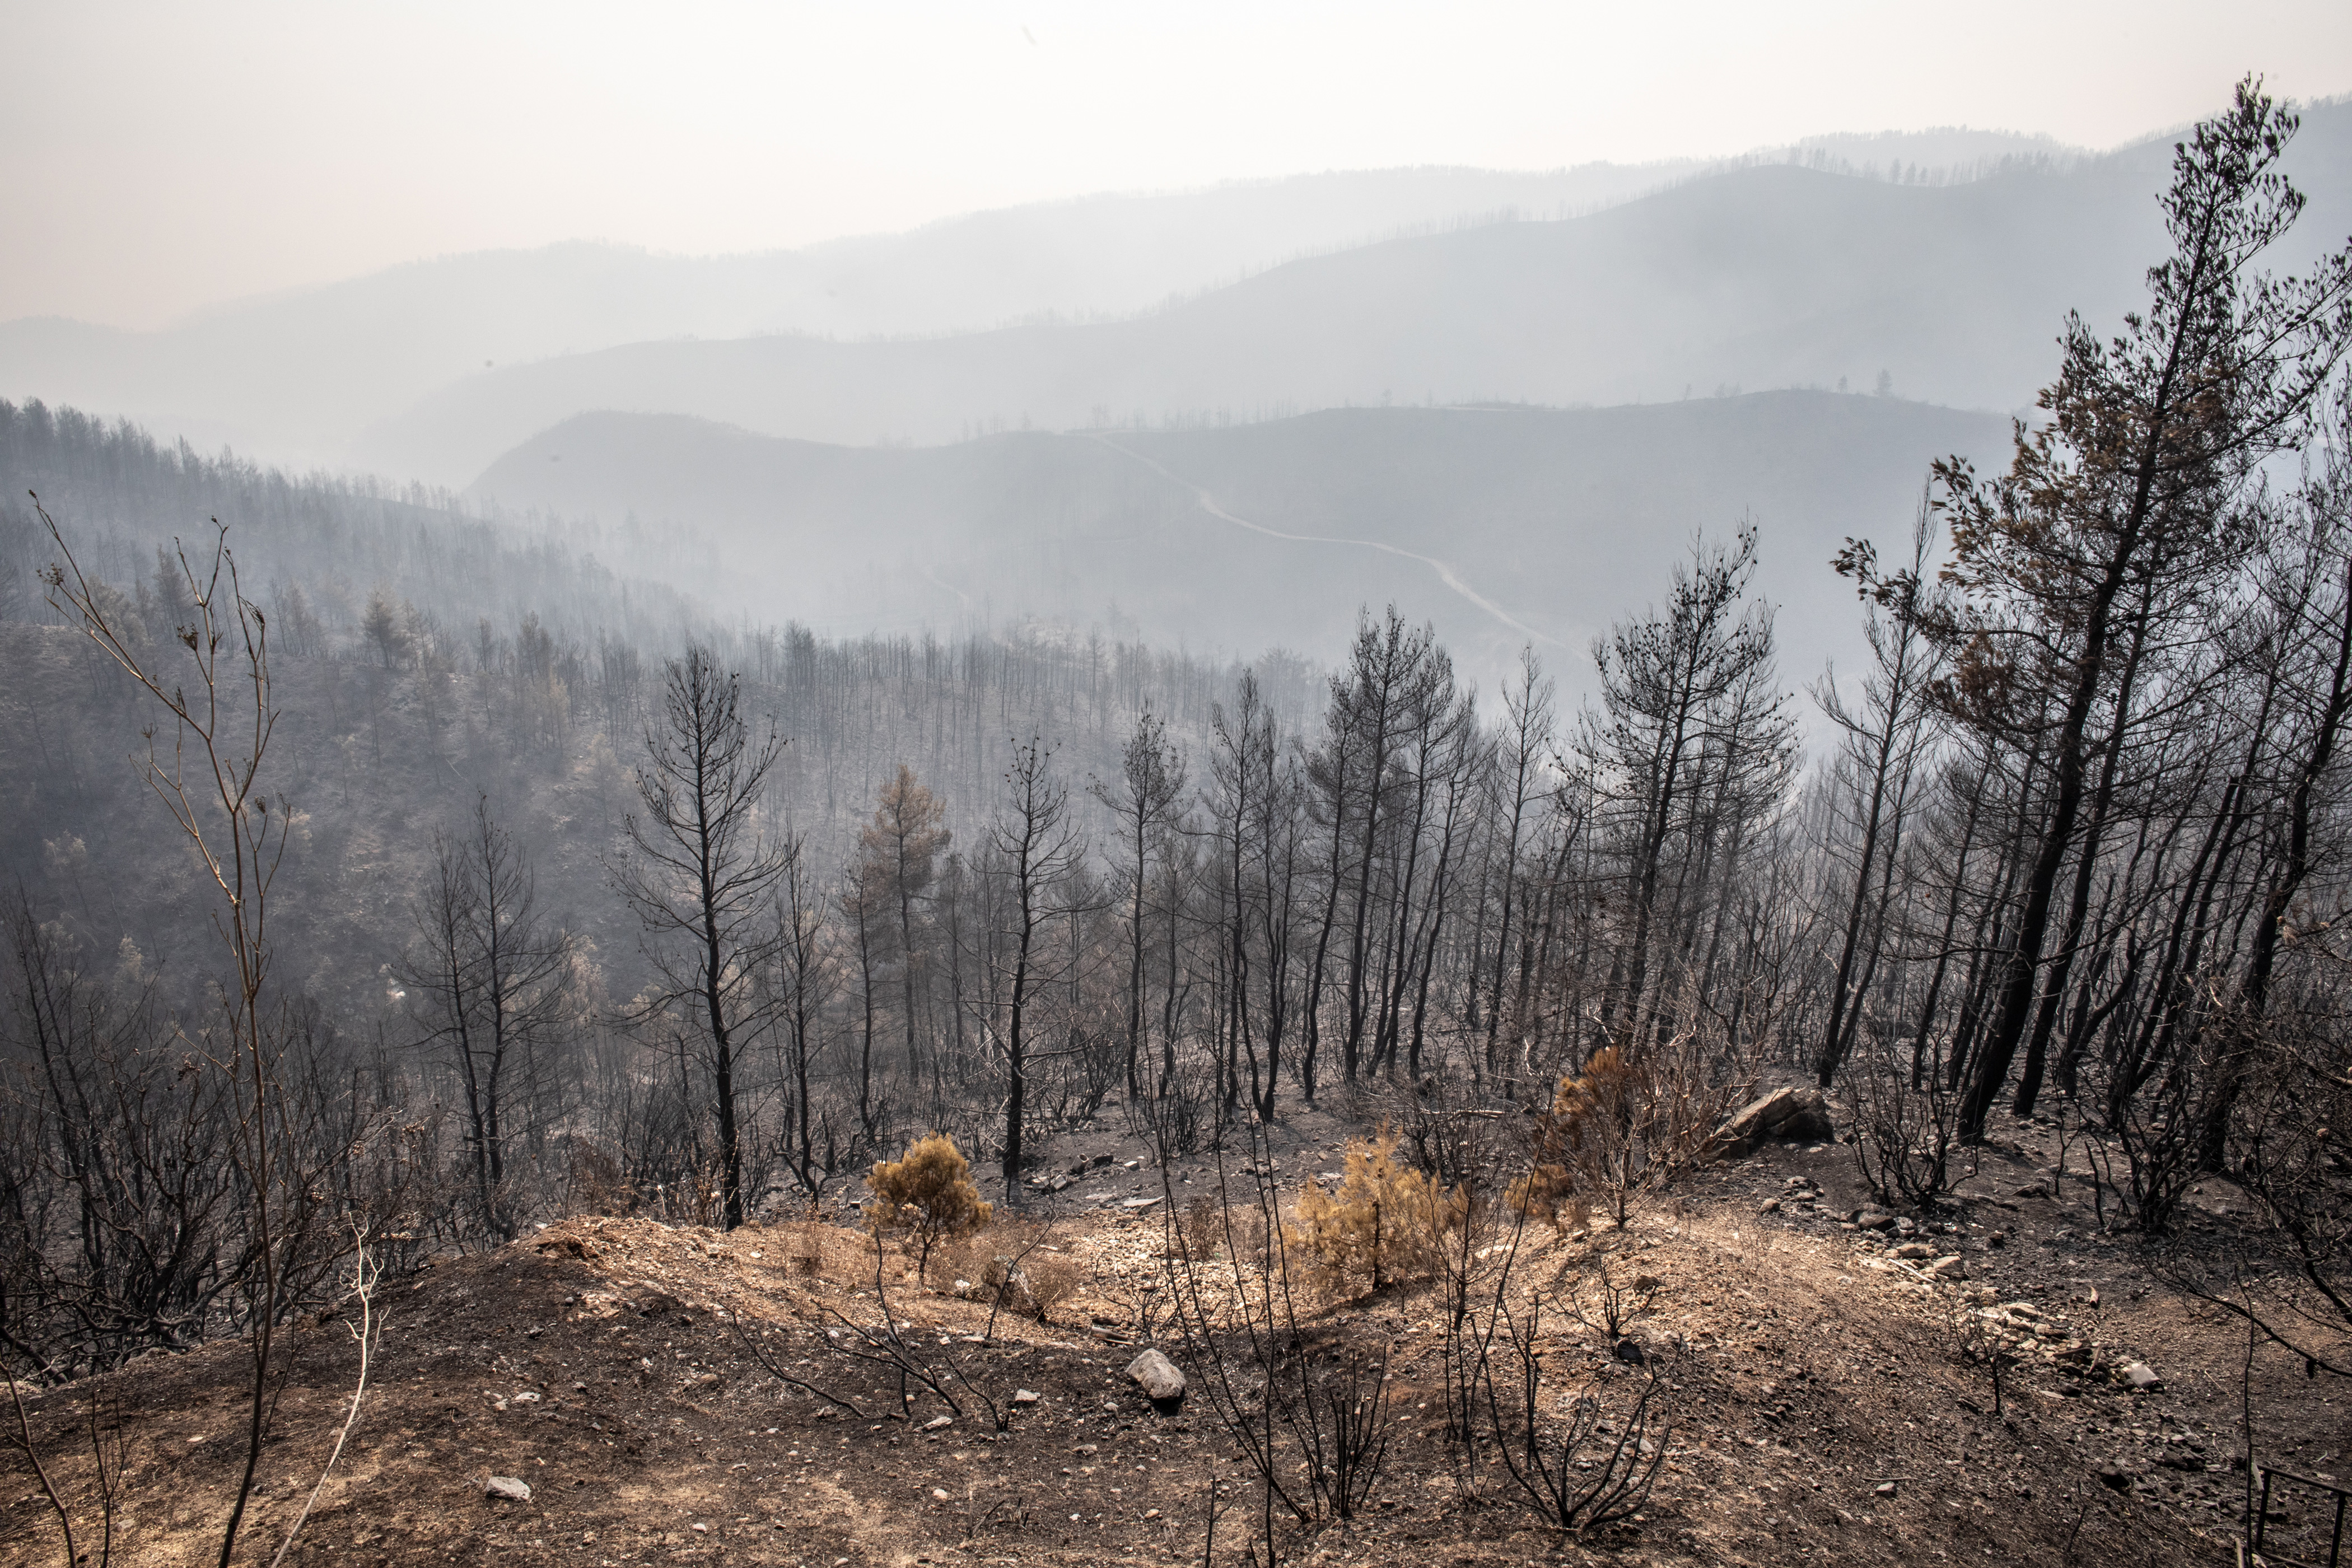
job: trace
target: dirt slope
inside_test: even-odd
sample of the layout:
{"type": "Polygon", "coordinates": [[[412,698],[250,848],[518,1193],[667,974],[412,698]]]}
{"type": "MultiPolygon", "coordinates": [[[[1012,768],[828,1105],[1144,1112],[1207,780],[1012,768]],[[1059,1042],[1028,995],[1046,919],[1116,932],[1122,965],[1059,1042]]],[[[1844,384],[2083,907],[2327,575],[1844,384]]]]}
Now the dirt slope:
{"type": "MultiPolygon", "coordinates": [[[[1202,1407],[1158,1415],[1122,1372],[1162,1268],[1160,1223],[1097,1213],[1055,1222],[1071,1293],[1045,1321],[989,1314],[976,1303],[911,1289],[892,1258],[887,1300],[908,1342],[962,1369],[958,1414],[919,1386],[901,1422],[896,1375],[842,1353],[844,1324],[877,1325],[870,1247],[850,1230],[801,1224],[721,1234],[608,1217],[570,1221],[494,1253],[441,1264],[381,1292],[390,1320],[361,1420],[289,1561],[321,1563],[698,1562],[824,1565],[1199,1563],[1212,1496],[1224,1498],[1215,1559],[1240,1563],[1257,1500],[1234,1446],[1202,1407]],[[750,1351],[773,1366],[857,1407],[856,1415],[783,1384],[750,1351]],[[528,1503],[486,1497],[488,1476],[528,1482],[528,1503]]],[[[1929,1284],[1893,1252],[1901,1238],[1846,1226],[1852,1164],[1833,1148],[1777,1150],[1712,1173],[1620,1239],[1611,1267],[1661,1281],[1629,1332],[1668,1363],[1680,1410],[1657,1490],[1638,1522],[1569,1542],[1544,1529],[1490,1480],[1465,1494],[1444,1446],[1431,1299],[1394,1290],[1337,1310],[1396,1342],[1392,1455],[1367,1518],[1282,1538],[1284,1558],[1338,1563],[1442,1562],[2188,1563],[2223,1561],[2237,1494],[2240,1340],[2152,1284],[2121,1244],[2075,1243],[2080,1218],[2042,1199],[1992,1196],[2005,1172],[1989,1171],[1974,1217],[1924,1235],[1974,1278],[1929,1284]],[[1990,1299],[2032,1341],[1994,1418],[1990,1382],[1954,1355],[1948,1321],[1990,1299]],[[2162,1370],[2159,1389],[2130,1392],[2117,1370],[2136,1359],[2162,1370]]],[[[51,1474],[94,1521],[86,1432],[90,1406],[119,1411],[128,1452],[118,1563],[206,1561],[238,1460],[240,1347],[227,1345],[40,1394],[25,1406],[51,1474]]],[[[305,1324],[247,1540],[266,1562],[320,1469],[357,1364],[346,1321],[305,1324]]],[[[2257,1440],[2267,1460],[2323,1468],[2343,1450],[2342,1414],[2271,1358],[2256,1357],[2257,1440]]],[[[52,1521],[17,1457],[0,1559],[61,1562],[52,1521]]],[[[1554,1365],[1625,1378],[1606,1339],[1569,1322],[1549,1346],[1554,1365]]],[[[1528,1278],[1570,1279],[1591,1264],[1590,1241],[1547,1237],[1528,1278]]]]}

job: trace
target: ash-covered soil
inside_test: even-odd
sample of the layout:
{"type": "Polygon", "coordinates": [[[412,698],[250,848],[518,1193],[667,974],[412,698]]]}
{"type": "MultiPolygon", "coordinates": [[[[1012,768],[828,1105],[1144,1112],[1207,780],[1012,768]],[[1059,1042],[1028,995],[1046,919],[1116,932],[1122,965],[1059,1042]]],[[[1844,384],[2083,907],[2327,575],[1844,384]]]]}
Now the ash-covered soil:
{"type": "MultiPolygon", "coordinates": [[[[880,1280],[892,1322],[955,1403],[851,1352],[883,1321],[871,1242],[849,1228],[803,1222],[722,1233],[585,1217],[382,1287],[385,1329],[359,1422],[288,1561],[312,1563],[707,1562],[804,1565],[1201,1563],[1215,1510],[1214,1562],[1240,1563],[1263,1525],[1259,1491],[1237,1447],[1197,1395],[1173,1415],[1154,1407],[1124,1373],[1144,1339],[1192,1361],[1167,1333],[1165,1229],[1158,1169],[1109,1130],[1067,1137],[1055,1153],[1116,1174],[1056,1198],[1037,1273],[1061,1281],[1043,1322],[954,1296],[950,1258],[923,1289],[894,1248],[880,1280]],[[528,1501],[489,1496],[490,1477],[524,1481],[528,1501]]],[[[2098,1232],[2080,1183],[2052,1184],[2046,1130],[2017,1123],[1948,1211],[1875,1225],[1844,1147],[1780,1145],[1698,1175],[1621,1233],[1531,1234],[1516,1278],[1568,1298],[1580,1279],[1654,1279],[1626,1331],[1674,1387],[1665,1462],[1639,1519],[1574,1538],[1545,1527],[1489,1472],[1465,1479],[1444,1438],[1437,1295],[1422,1286],[1325,1305],[1319,1318],[1392,1343],[1389,1459],[1361,1518],[1276,1532],[1286,1562],[2203,1564],[2229,1560],[2250,1421],[2261,1462],[2336,1475],[2348,1434],[2342,1398],[2275,1351],[2248,1352],[2242,1328],[2165,1287],[2131,1240],[2098,1232]],[[1960,1353],[1968,1324],[2010,1348],[1997,1415],[1990,1373],[1960,1353]]],[[[25,1405],[36,1448],[92,1529],[89,1410],[118,1411],[126,1446],[115,1562],[209,1562],[241,1457],[241,1346],[226,1344],[41,1393],[25,1405]]],[[[268,1561],[320,1472],[357,1371],[348,1318],[302,1324],[241,1560],[268,1561]]],[[[1551,1374],[1613,1388],[1641,1375],[1607,1335],[1556,1313],[1545,1359],[1551,1374]]],[[[10,1562],[62,1562],[48,1509],[19,1454],[0,1551],[10,1562]]],[[[1279,1158],[1285,1188],[1338,1164],[1338,1126],[1295,1131],[1279,1158]]],[[[1180,1211],[1213,1188],[1213,1162],[1167,1172],[1180,1211]]]]}

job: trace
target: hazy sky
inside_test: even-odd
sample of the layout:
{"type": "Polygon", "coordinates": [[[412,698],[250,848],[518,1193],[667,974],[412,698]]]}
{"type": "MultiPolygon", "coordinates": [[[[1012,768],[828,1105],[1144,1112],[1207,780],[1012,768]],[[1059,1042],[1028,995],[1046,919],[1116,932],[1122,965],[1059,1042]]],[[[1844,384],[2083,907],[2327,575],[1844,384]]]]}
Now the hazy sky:
{"type": "Polygon", "coordinates": [[[143,326],[226,298],[327,280],[425,256],[590,237],[688,254],[763,248],[916,224],[961,210],[1110,189],[1156,189],[1324,169],[1442,163],[1520,168],[1734,152],[1816,133],[1971,123],[2101,147],[2210,111],[2247,68],[2289,97],[2352,89],[2352,6],[2342,0],[1999,0],[1982,5],[1719,2],[1578,4],[1024,3],[782,5],[398,4],[0,0],[0,55],[12,65],[0,118],[0,319],[47,312],[143,326]]]}

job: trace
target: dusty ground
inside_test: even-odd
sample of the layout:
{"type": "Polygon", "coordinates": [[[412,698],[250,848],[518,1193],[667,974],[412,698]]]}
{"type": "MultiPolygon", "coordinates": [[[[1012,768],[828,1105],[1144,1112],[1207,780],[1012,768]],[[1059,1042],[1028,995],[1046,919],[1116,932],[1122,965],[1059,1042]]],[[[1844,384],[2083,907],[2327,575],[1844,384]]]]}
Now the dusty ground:
{"type": "MultiPolygon", "coordinates": [[[[908,1341],[962,1367],[959,1415],[922,1390],[898,1420],[896,1378],[825,1347],[824,1328],[878,1323],[869,1247],[847,1229],[799,1224],[721,1234],[584,1218],[385,1286],[388,1325],[360,1422],[289,1561],[316,1563],[704,1562],[810,1565],[1199,1563],[1213,1498],[1225,1499],[1215,1560],[1241,1563],[1257,1490],[1203,1403],[1163,1416],[1122,1375],[1164,1269],[1159,1208],[1123,1209],[1160,1187],[1139,1143],[1109,1124],[1066,1137],[1055,1152],[1101,1176],[1046,1204],[1072,1289],[1045,1322],[1003,1316],[908,1283],[893,1258],[887,1300],[908,1341]],[[771,1363],[857,1405],[856,1415],[781,1384],[743,1344],[760,1334],[771,1363]],[[489,1475],[527,1481],[528,1503],[486,1497],[489,1475]],[[973,1388],[1006,1412],[1001,1434],[973,1388]]],[[[1637,1523],[1564,1541],[1491,1483],[1465,1497],[1432,1428],[1438,1394],[1429,1292],[1396,1289],[1334,1310],[1396,1342],[1392,1454],[1365,1518],[1280,1537],[1285,1558],[1333,1563],[2222,1563],[2242,1483],[2242,1331],[2160,1286],[2131,1242],[2095,1233],[2074,1183],[2049,1196],[2047,1130],[2018,1123],[1946,1214],[1920,1217],[1916,1237],[1855,1228],[1840,1216],[1864,1205],[1848,1149],[1780,1145],[1696,1177],[1622,1237],[1542,1237],[1529,1277],[1586,1277],[1599,1256],[1661,1282],[1630,1332],[1669,1363],[1679,1413],[1657,1488],[1637,1523]],[[1956,1355],[1949,1321],[1991,1307],[2032,1348],[2007,1374],[1998,1418],[1987,1373],[1956,1355]],[[1926,1281],[1904,1245],[1961,1260],[1967,1278],[1926,1281]],[[2133,1360],[2155,1369],[2162,1385],[2133,1393],[2116,1376],[2133,1360]]],[[[204,1561],[241,1453],[234,1344],[42,1394],[26,1406],[51,1473],[94,1521],[86,1429],[91,1403],[119,1410],[128,1454],[116,1562],[204,1561]]],[[[356,1366],[345,1321],[305,1325],[247,1540],[266,1562],[320,1472],[356,1366]]],[[[2250,1392],[2254,1446],[2263,1462],[2336,1476],[2351,1433],[2340,1392],[2273,1352],[2255,1355],[2250,1392]]],[[[0,1556],[60,1563],[54,1524],[18,1456],[0,1556]]],[[[1277,1157],[1286,1184],[1337,1164],[1338,1122],[1291,1128],[1277,1157]]],[[[1552,1343],[1551,1363],[1602,1380],[1629,1378],[1602,1337],[1569,1323],[1552,1343]]],[[[1205,1161],[1171,1169],[1180,1208],[1214,1179],[1205,1161]]]]}

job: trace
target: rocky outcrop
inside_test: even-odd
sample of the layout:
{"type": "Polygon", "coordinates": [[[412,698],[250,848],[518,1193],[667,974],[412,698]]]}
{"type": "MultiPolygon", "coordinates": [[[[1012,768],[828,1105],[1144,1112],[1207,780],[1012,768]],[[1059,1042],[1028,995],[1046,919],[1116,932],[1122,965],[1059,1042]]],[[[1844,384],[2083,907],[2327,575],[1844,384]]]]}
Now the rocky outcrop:
{"type": "Polygon", "coordinates": [[[1748,1104],[1729,1117],[1716,1132],[1712,1148],[1718,1158],[1740,1158],[1769,1141],[1822,1141],[1834,1135],[1825,1097],[1817,1089],[1786,1085],[1748,1104]]]}

